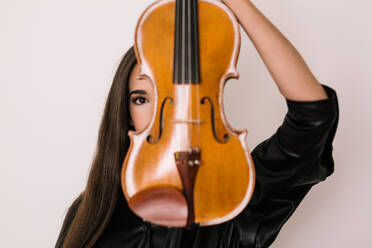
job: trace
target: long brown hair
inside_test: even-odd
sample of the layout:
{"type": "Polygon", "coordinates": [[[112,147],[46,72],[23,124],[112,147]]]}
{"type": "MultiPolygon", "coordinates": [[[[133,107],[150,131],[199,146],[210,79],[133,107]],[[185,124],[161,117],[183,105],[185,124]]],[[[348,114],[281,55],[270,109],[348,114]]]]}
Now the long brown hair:
{"type": "Polygon", "coordinates": [[[70,207],[66,215],[60,234],[56,243],[56,247],[71,248],[92,247],[103,231],[111,217],[119,195],[121,193],[120,186],[120,174],[122,163],[127,152],[129,144],[128,130],[132,128],[130,124],[129,103],[129,76],[136,62],[135,52],[132,46],[126,53],[122,59],[115,74],[104,109],[104,113],[100,125],[96,150],[85,189],[70,207]]]}

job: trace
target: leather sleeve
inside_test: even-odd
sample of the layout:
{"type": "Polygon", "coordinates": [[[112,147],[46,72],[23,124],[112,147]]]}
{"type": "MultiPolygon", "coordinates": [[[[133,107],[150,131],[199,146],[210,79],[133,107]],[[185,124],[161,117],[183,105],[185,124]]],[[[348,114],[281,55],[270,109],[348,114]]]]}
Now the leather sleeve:
{"type": "Polygon", "coordinates": [[[256,184],[253,196],[246,209],[233,220],[239,234],[242,247],[253,247],[258,248],[267,247],[273,242],[283,225],[292,214],[307,193],[314,184],[324,180],[334,172],[334,161],[332,155],[333,148],[332,144],[338,123],[339,115],[338,102],[336,92],[328,86],[321,84],[328,95],[328,99],[313,101],[295,101],[286,99],[288,110],[283,122],[274,135],[257,145],[251,154],[255,165],[256,173],[256,184]]]}

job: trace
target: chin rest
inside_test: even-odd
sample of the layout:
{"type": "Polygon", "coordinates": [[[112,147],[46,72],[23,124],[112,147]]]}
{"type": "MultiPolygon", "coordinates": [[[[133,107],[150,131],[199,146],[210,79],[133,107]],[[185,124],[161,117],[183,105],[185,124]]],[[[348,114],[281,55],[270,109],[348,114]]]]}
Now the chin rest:
{"type": "Polygon", "coordinates": [[[159,225],[177,227],[183,227],[187,225],[188,211],[187,202],[184,196],[181,191],[172,187],[166,186],[157,186],[155,187],[151,187],[141,191],[136,194],[128,201],[128,205],[134,213],[146,220],[159,225]]]}

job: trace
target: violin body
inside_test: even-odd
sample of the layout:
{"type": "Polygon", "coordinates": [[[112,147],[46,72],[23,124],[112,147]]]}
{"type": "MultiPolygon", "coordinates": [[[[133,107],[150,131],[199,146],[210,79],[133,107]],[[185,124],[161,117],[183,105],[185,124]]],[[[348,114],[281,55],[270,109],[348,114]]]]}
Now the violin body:
{"type": "Polygon", "coordinates": [[[130,145],[122,167],[121,181],[124,194],[132,211],[144,219],[155,224],[176,227],[185,227],[196,223],[202,225],[213,225],[227,221],[235,217],[246,207],[253,193],[255,181],[254,165],[246,142],[247,130],[235,130],[228,124],[223,109],[223,88],[229,78],[238,78],[236,67],[240,46],[239,26],[234,16],[226,6],[219,2],[207,0],[196,1],[176,0],[165,0],[156,2],[146,9],[138,21],[135,37],[135,49],[137,60],[141,67],[141,73],[152,81],[155,93],[154,114],[147,128],[141,132],[129,131],[130,145]]]}

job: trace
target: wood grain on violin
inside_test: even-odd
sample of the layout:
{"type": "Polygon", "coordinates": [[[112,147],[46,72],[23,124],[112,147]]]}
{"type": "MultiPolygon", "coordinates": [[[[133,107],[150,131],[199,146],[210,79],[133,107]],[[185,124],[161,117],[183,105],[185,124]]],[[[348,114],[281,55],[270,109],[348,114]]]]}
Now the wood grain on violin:
{"type": "Polygon", "coordinates": [[[141,73],[152,81],[155,92],[154,116],[145,130],[141,132],[129,132],[131,143],[123,164],[121,179],[123,192],[132,211],[144,219],[160,225],[183,227],[195,224],[212,225],[227,221],[235,217],[246,207],[253,193],[255,181],[254,165],[245,140],[247,134],[247,130],[235,130],[227,122],[223,108],[223,91],[226,81],[232,77],[238,78],[236,67],[240,46],[240,37],[239,26],[234,16],[228,8],[220,2],[207,0],[165,0],[156,2],[146,9],[138,21],[135,36],[135,46],[136,56],[141,68],[141,73]]]}

